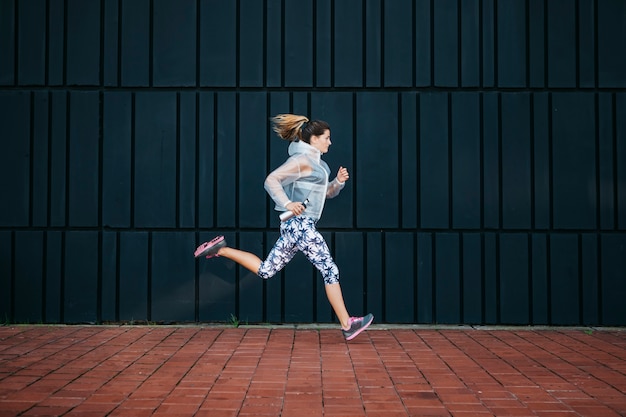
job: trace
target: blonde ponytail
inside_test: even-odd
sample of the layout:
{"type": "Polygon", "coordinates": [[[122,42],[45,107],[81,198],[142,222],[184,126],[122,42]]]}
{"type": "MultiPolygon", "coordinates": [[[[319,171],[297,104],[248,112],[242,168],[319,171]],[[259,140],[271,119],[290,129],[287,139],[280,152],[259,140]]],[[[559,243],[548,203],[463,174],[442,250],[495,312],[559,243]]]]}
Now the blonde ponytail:
{"type": "Polygon", "coordinates": [[[280,138],[291,142],[297,139],[302,140],[302,126],[310,120],[307,117],[299,115],[289,114],[280,114],[273,117],[271,120],[273,124],[273,130],[277,133],[280,138]]]}

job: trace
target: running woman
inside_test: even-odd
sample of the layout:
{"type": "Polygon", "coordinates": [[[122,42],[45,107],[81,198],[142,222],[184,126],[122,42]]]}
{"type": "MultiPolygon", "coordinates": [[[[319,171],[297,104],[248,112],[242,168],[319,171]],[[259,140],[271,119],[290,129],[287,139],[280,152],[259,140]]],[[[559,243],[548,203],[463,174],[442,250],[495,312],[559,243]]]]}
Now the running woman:
{"type": "Polygon", "coordinates": [[[292,217],[280,223],[280,236],[264,261],[252,253],[229,247],[223,235],[219,236],[199,246],[195,252],[195,258],[225,257],[237,263],[264,279],[268,279],[284,268],[297,252],[301,251],[320,272],[324,281],[326,295],[340,323],[346,340],[352,340],[372,323],[374,317],[371,313],[361,317],[351,317],[345,305],[339,280],[339,270],[331,255],[327,244],[320,232],[316,228],[316,223],[320,219],[326,199],[336,197],[344,187],[350,175],[345,167],[339,167],[336,178],[329,182],[330,170],[326,162],[321,159],[322,155],[328,152],[331,143],[329,123],[319,120],[310,120],[304,116],[289,114],[281,114],[272,118],[273,129],[280,138],[290,142],[288,150],[289,158],[280,166],[268,175],[264,184],[265,189],[274,201],[276,210],[282,212],[289,211],[293,213],[292,217]]]}

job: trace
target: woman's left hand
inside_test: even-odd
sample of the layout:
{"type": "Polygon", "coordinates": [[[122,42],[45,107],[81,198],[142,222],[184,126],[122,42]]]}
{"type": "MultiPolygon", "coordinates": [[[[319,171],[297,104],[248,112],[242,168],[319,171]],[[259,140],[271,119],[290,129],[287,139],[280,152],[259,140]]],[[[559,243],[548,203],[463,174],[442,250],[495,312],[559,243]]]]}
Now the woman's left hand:
{"type": "Polygon", "coordinates": [[[347,181],[349,178],[349,174],[347,168],[340,166],[337,175],[337,179],[338,181],[343,183],[347,181]]]}

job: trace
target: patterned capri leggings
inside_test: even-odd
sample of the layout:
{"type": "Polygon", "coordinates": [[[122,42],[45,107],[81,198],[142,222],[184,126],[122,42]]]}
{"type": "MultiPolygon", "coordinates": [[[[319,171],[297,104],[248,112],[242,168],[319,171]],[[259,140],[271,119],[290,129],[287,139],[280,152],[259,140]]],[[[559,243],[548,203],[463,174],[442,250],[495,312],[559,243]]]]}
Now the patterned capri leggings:
{"type": "Polygon", "coordinates": [[[329,249],[323,237],[316,228],[316,223],[314,219],[304,216],[298,216],[280,224],[280,236],[266,258],[261,264],[257,273],[262,278],[267,279],[273,276],[283,268],[294,256],[300,250],[307,258],[320,272],[326,285],[339,283],[339,271],[330,253],[329,249]]]}

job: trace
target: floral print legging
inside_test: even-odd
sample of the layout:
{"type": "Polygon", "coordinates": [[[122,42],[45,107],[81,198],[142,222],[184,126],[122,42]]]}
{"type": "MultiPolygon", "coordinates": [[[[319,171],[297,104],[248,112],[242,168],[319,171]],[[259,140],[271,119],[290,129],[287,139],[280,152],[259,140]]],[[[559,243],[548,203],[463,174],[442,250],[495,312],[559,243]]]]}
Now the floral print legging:
{"type": "Polygon", "coordinates": [[[267,279],[273,276],[283,268],[294,256],[300,250],[307,258],[320,272],[326,285],[339,283],[339,270],[332,257],[328,247],[323,237],[316,228],[316,223],[314,219],[304,216],[296,216],[287,221],[280,224],[280,236],[266,258],[261,264],[257,273],[262,278],[267,279]]]}

